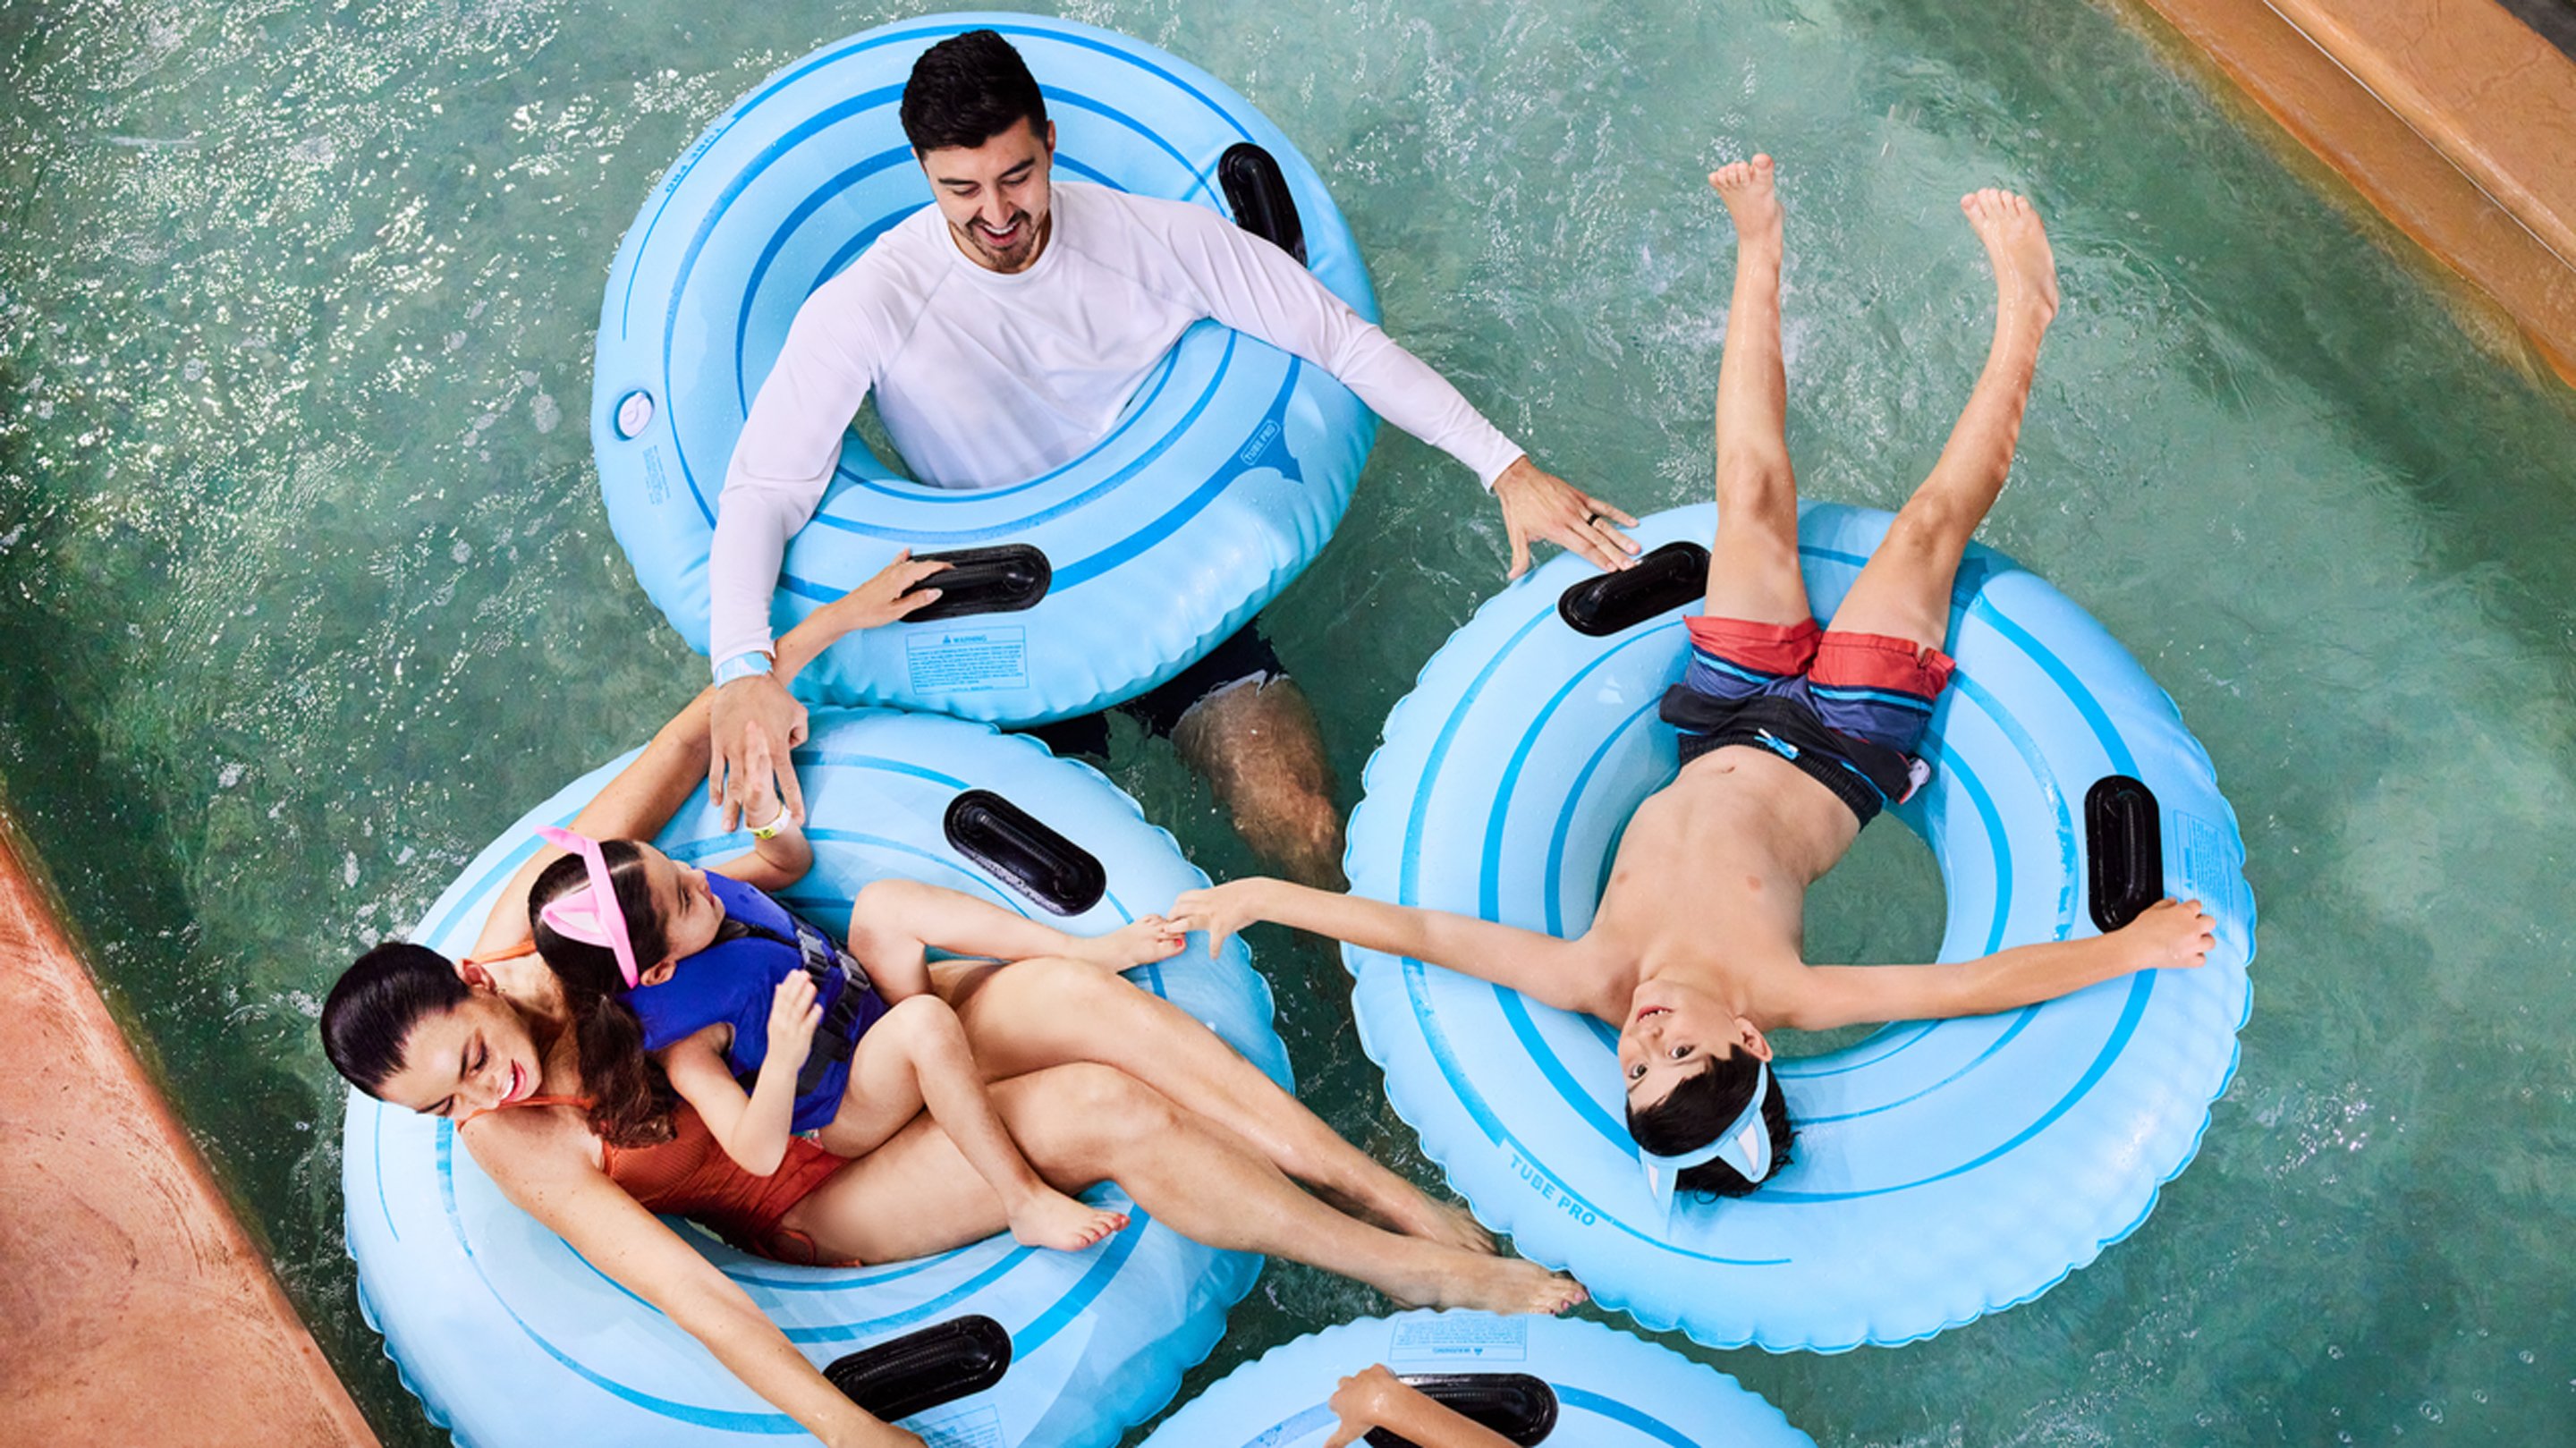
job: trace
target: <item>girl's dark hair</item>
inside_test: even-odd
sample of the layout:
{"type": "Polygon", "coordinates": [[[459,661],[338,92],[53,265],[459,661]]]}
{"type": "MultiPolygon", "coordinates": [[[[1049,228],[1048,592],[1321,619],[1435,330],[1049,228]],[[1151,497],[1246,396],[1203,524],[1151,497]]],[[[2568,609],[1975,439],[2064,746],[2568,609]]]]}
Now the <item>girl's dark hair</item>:
{"type": "Polygon", "coordinates": [[[899,119],[917,158],[934,149],[977,147],[1025,118],[1042,141],[1048,121],[1042,92],[1017,51],[995,31],[984,29],[958,34],[926,50],[914,64],[900,102],[899,119]]]}
{"type": "MultiPolygon", "coordinates": [[[[669,1117],[677,1101],[660,1069],[645,1055],[643,1023],[621,994],[626,986],[612,949],[571,939],[555,931],[541,919],[544,905],[589,883],[581,858],[566,854],[542,871],[529,896],[530,926],[538,953],[559,980],[571,1018],[584,1086],[592,1099],[588,1124],[606,1143],[627,1148],[670,1140],[674,1131],[669,1117]]],[[[631,841],[609,840],[600,846],[638,965],[658,962],[667,953],[666,936],[651,898],[641,851],[631,841]]]]}
{"type": "Polygon", "coordinates": [[[346,1080],[368,1095],[380,1097],[385,1082],[403,1066],[405,1046],[412,1031],[422,1018],[463,1005],[471,991],[446,958],[423,946],[388,940],[360,956],[333,986],[325,1002],[319,1022],[327,1057],[346,1080]]]}
{"type": "MultiPolygon", "coordinates": [[[[1649,1107],[1629,1109],[1626,1122],[1632,1139],[1645,1150],[1663,1156],[1681,1155],[1708,1144],[1740,1114],[1748,1102],[1761,1061],[1741,1048],[1725,1059],[1712,1058],[1707,1068],[1681,1079],[1664,1099],[1649,1107]]],[[[1763,1183],[1750,1181],[1726,1162],[1713,1160],[1677,1173],[1675,1189],[1720,1197],[1742,1197],[1755,1192],[1763,1183]]],[[[1787,1112],[1777,1072],[1771,1075],[1760,1115],[1772,1143],[1772,1176],[1791,1161],[1796,1132],[1787,1112]]]]}

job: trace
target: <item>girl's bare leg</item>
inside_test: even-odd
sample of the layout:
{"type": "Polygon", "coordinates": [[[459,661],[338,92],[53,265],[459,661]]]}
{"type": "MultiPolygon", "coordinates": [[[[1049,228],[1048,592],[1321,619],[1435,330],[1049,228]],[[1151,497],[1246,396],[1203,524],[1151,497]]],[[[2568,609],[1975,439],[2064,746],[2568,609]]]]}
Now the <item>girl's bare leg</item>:
{"type": "Polygon", "coordinates": [[[850,948],[892,997],[910,996],[923,987],[929,949],[1009,961],[1044,955],[1073,958],[1113,971],[1171,957],[1182,948],[1183,940],[1154,915],[1102,937],[1078,937],[963,892],[903,879],[882,879],[863,886],[854,904],[847,937],[850,948]]]}
{"type": "Polygon", "coordinates": [[[2024,197],[1989,188],[1962,198],[1961,207],[1987,252],[1996,276],[1998,300],[1993,342],[1984,369],[1937,463],[1892,524],[1833,620],[1833,629],[1899,637],[1936,650],[1946,641],[1952,585],[1965,548],[2004,486],[2026,408],[2042,338],[2058,307],[2058,292],[2052,253],[2041,221],[2024,197]]]}
{"type": "Polygon", "coordinates": [[[1171,1003],[1085,964],[1044,958],[1004,967],[941,967],[934,984],[953,1002],[987,1078],[1007,1078],[1080,1061],[1115,1067],[1236,1137],[1284,1173],[1354,1205],[1364,1214],[1406,1234],[1478,1252],[1494,1251],[1491,1239],[1462,1208],[1435,1200],[1352,1145],[1198,1021],[1171,1003]]]}
{"type": "MultiPolygon", "coordinates": [[[[1365,1282],[1401,1302],[1512,1312],[1558,1312],[1584,1300],[1579,1285],[1534,1264],[1392,1233],[1349,1218],[1305,1193],[1240,1141],[1133,1078],[1107,1067],[1082,1063],[995,1083],[991,1097],[1011,1135],[1042,1175],[1067,1191],[1113,1179],[1149,1214],[1188,1238],[1213,1247],[1285,1257],[1365,1282]]],[[[792,1209],[782,1225],[810,1236],[823,1256],[879,1261],[917,1257],[990,1236],[1004,1224],[999,1201],[936,1124],[918,1120],[877,1151],[845,1168],[792,1209]]]]}
{"type": "Polygon", "coordinates": [[[850,1083],[840,1113],[817,1134],[824,1149],[855,1158],[875,1150],[924,1108],[980,1178],[995,1191],[1014,1237],[1027,1245],[1074,1251],[1087,1247],[1127,1225],[1123,1215],[1086,1206],[1045,1182],[1024,1157],[997,1114],[956,1012],[935,996],[920,996],[897,1003],[860,1038],[852,1052],[850,1083]]]}
{"type": "Polygon", "coordinates": [[[1782,212],[1773,189],[1773,162],[1766,154],[1727,165],[1709,177],[1731,215],[1736,233],[1736,267],[1715,406],[1716,496],[1721,515],[1712,552],[1705,603],[1708,616],[1794,626],[1811,616],[1798,563],[1796,487],[1785,437],[1785,385],[1779,293],[1784,253],[1782,212]]]}

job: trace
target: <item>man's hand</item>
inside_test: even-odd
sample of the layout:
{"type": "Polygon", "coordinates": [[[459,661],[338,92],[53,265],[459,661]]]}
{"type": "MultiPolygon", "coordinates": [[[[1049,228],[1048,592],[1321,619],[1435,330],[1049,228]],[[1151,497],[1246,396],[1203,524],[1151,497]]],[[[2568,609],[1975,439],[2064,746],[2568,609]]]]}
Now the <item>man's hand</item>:
{"type": "Polygon", "coordinates": [[[800,788],[790,761],[791,750],[808,736],[807,711],[772,674],[756,674],[736,679],[717,689],[712,706],[711,754],[708,775],[710,798],[721,810],[720,830],[731,831],[745,817],[766,822],[781,808],[799,825],[806,819],[800,788]]]}
{"type": "Polygon", "coordinates": [[[2167,897],[2146,909],[2115,934],[2130,949],[2130,970],[2199,967],[2215,944],[2215,922],[2197,899],[2186,902],[2167,897]]]}
{"type": "Polygon", "coordinates": [[[1628,568],[1641,547],[1612,524],[1636,527],[1636,518],[1540,469],[1525,454],[1498,476],[1491,491],[1502,507],[1512,553],[1507,578],[1519,579],[1531,565],[1530,544],[1535,539],[1544,539],[1580,554],[1602,570],[1628,568]]]}

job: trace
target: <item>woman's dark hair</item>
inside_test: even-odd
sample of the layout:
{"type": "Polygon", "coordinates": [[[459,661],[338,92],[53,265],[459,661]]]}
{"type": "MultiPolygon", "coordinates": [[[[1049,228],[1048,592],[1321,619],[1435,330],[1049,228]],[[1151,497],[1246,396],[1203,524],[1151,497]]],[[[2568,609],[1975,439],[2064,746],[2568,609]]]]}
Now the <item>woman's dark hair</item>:
{"type": "MultiPolygon", "coordinates": [[[[1708,1144],[1745,1109],[1762,1062],[1741,1048],[1725,1059],[1712,1058],[1707,1068],[1681,1079],[1664,1099],[1648,1107],[1629,1109],[1626,1120],[1631,1137],[1644,1150],[1663,1156],[1682,1155],[1708,1144]]],[[[1675,1189],[1722,1197],[1742,1197],[1755,1192],[1763,1183],[1748,1180],[1724,1161],[1713,1160],[1678,1172],[1675,1189]]],[[[1796,1133],[1788,1115],[1778,1076],[1772,1073],[1760,1115],[1771,1141],[1773,1175],[1790,1162],[1796,1133]]]]}
{"type": "Polygon", "coordinates": [[[344,1078],[370,1096],[380,1096],[385,1082],[403,1066],[405,1046],[413,1029],[425,1017],[461,1006],[471,993],[449,960],[424,946],[390,940],[361,955],[335,983],[325,1002],[319,1024],[327,1056],[344,1078]]]}
{"type": "Polygon", "coordinates": [[[900,121],[917,159],[935,149],[978,147],[1025,118],[1042,141],[1048,121],[1042,91],[1017,51],[995,31],[983,29],[958,34],[931,47],[916,60],[899,104],[900,121]]]}
{"type": "MultiPolygon", "coordinates": [[[[643,1023],[621,994],[626,985],[612,949],[564,937],[542,921],[543,906],[588,884],[585,863],[577,856],[565,855],[540,874],[529,896],[530,927],[538,953],[559,980],[571,1018],[584,1086],[591,1098],[589,1125],[605,1142],[626,1148],[669,1140],[673,1133],[670,1115],[677,1101],[661,1071],[645,1053],[643,1023]]],[[[668,954],[665,933],[652,899],[642,853],[631,841],[611,840],[600,843],[635,961],[648,968],[668,954]]]]}

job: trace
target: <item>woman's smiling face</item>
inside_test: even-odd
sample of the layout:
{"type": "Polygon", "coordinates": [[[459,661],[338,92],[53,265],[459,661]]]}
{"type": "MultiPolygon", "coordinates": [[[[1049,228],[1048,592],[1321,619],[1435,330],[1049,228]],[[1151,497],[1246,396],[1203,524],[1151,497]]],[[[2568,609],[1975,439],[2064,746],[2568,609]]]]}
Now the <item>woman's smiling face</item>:
{"type": "Polygon", "coordinates": [[[404,1040],[401,1066],[384,1080],[381,1099],[419,1113],[459,1121],[534,1094],[543,1073],[541,1059],[528,1026],[517,1010],[488,985],[479,985],[457,1006],[421,1016],[404,1040]]]}

